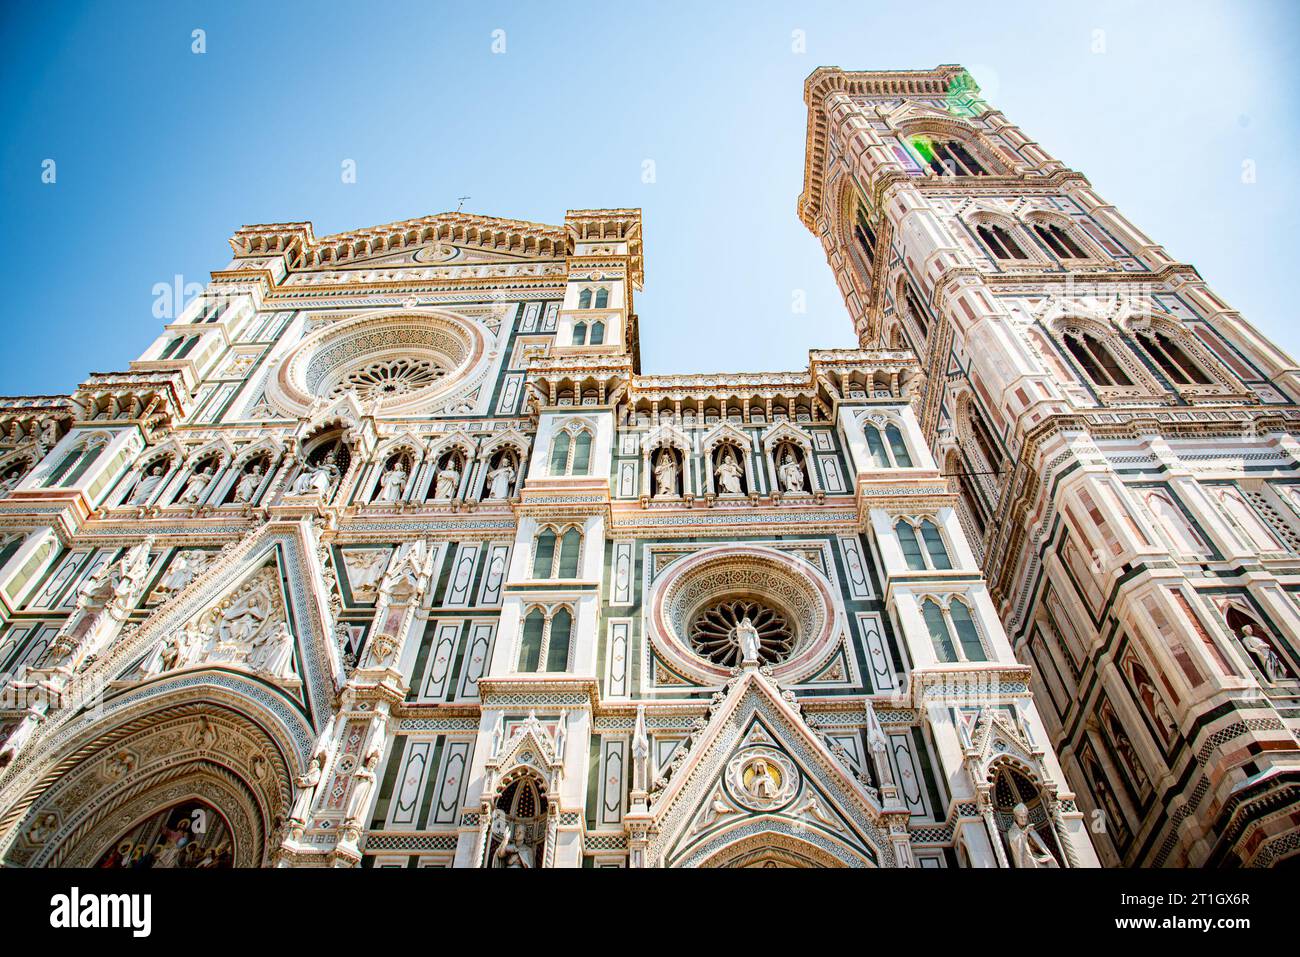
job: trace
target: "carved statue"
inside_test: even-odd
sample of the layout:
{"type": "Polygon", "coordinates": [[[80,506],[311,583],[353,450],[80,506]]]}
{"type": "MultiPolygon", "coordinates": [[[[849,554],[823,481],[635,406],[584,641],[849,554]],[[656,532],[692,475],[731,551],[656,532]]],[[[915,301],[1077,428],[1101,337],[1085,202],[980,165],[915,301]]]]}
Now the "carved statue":
{"type": "Polygon", "coordinates": [[[348,802],[345,823],[355,827],[360,827],[362,817],[367,811],[370,797],[375,784],[376,774],[375,770],[380,758],[379,748],[372,748],[367,754],[361,766],[357,768],[353,775],[354,781],[353,789],[348,802]]]}
{"type": "Polygon", "coordinates": [[[736,640],[741,652],[742,664],[757,664],[760,660],[761,647],[759,633],[747,614],[736,626],[736,640]]]}
{"type": "Polygon", "coordinates": [[[447,463],[437,474],[435,484],[435,499],[449,500],[454,497],[458,488],[461,476],[456,467],[455,458],[449,458],[447,463]]]}
{"type": "Polygon", "coordinates": [[[188,481],[178,500],[181,504],[197,504],[213,478],[213,466],[208,466],[201,472],[195,472],[188,481]]]}
{"type": "Polygon", "coordinates": [[[24,473],[21,466],[12,471],[2,479],[0,479],[0,497],[7,496],[22,480],[24,473]]]}
{"type": "Polygon", "coordinates": [[[202,569],[201,552],[179,552],[173,559],[166,573],[154,590],[175,594],[186,588],[202,569]]]}
{"type": "Polygon", "coordinates": [[[157,464],[148,473],[140,477],[128,500],[129,505],[145,505],[158,486],[162,483],[164,476],[164,470],[162,464],[157,464]]]}
{"type": "Polygon", "coordinates": [[[351,589],[355,596],[364,597],[373,595],[377,588],[384,569],[387,552],[383,550],[369,549],[367,550],[344,553],[344,560],[351,589]]]}
{"type": "Polygon", "coordinates": [[[56,422],[52,419],[46,419],[41,423],[40,428],[39,439],[40,445],[46,449],[52,448],[58,441],[58,427],[56,422]]]}
{"type": "Polygon", "coordinates": [[[400,461],[384,472],[380,480],[380,491],[377,500],[383,503],[396,503],[400,501],[409,475],[400,461]]]}
{"type": "Polygon", "coordinates": [[[1027,807],[1022,803],[1018,803],[1013,810],[1013,823],[1007,828],[1006,837],[1013,866],[1020,868],[1034,869],[1041,868],[1059,868],[1059,864],[1035,829],[1029,826],[1029,816],[1027,807]]]}
{"type": "Polygon", "coordinates": [[[324,754],[318,753],[311,758],[306,772],[297,779],[298,790],[289,816],[289,820],[301,825],[306,825],[317,787],[321,779],[324,760],[324,754]]]}
{"type": "Polygon", "coordinates": [[[661,451],[657,459],[654,471],[656,482],[655,498],[670,498],[677,496],[677,481],[678,469],[676,460],[672,452],[666,449],[661,451]]]}
{"type": "Polygon", "coordinates": [[[1288,677],[1285,665],[1267,640],[1255,634],[1252,625],[1247,624],[1242,627],[1240,639],[1243,645],[1256,659],[1267,680],[1271,683],[1284,680],[1288,677]]]}
{"type": "Polygon", "coordinates": [[[249,663],[252,668],[276,678],[287,678],[293,676],[293,636],[286,621],[282,620],[273,629],[265,630],[253,641],[249,656],[249,663]]]}
{"type": "Polygon", "coordinates": [[[262,587],[257,587],[229,606],[221,613],[221,621],[217,628],[219,639],[223,642],[232,642],[247,647],[251,646],[252,640],[270,612],[270,597],[262,587]]]}
{"type": "Polygon", "coordinates": [[[494,867],[505,868],[531,868],[535,867],[533,849],[527,838],[527,827],[522,824],[517,824],[500,843],[495,854],[494,867]]]}
{"type": "Polygon", "coordinates": [[[795,459],[793,453],[787,451],[783,462],[778,470],[778,474],[784,491],[788,493],[805,492],[805,475],[802,468],[795,459]]]}
{"type": "Polygon", "coordinates": [[[306,465],[297,477],[291,492],[294,495],[309,495],[314,494],[324,496],[328,494],[340,476],[340,472],[336,464],[336,454],[332,449],[317,466],[306,465]]]}
{"type": "Polygon", "coordinates": [[[252,469],[242,475],[236,484],[233,497],[235,502],[242,504],[247,504],[251,501],[262,481],[264,472],[263,466],[259,463],[254,464],[252,469]]]}
{"type": "Polygon", "coordinates": [[[742,495],[742,483],[743,471],[736,462],[734,454],[728,449],[724,451],[722,459],[716,470],[716,477],[722,494],[729,495],[742,495]]]}
{"type": "Polygon", "coordinates": [[[753,797],[764,800],[773,798],[779,790],[779,782],[768,762],[765,758],[760,757],[755,759],[751,767],[753,774],[746,783],[746,788],[753,797]]]}
{"type": "Polygon", "coordinates": [[[504,458],[499,466],[488,473],[487,479],[489,487],[488,499],[499,500],[509,499],[515,475],[515,469],[510,459],[504,458]]]}

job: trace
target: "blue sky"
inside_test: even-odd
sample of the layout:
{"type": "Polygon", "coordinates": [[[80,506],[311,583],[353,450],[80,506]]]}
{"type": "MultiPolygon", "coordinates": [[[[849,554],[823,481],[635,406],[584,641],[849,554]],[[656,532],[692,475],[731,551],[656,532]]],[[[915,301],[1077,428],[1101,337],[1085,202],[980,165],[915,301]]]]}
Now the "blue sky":
{"type": "Polygon", "coordinates": [[[6,236],[0,394],[70,392],[90,371],[122,370],[157,334],[153,287],[178,275],[199,283],[228,260],[227,239],[240,224],[310,219],[318,235],[453,209],[465,194],[467,211],[559,224],[566,208],[638,206],[644,209],[647,280],[639,301],[644,372],[781,370],[805,367],[807,348],[852,346],[850,325],[819,246],[795,217],[804,146],[803,79],[820,64],[855,69],[916,68],[958,61],[972,70],[991,103],[1094,185],[1172,255],[1195,265],[1222,296],[1293,355],[1300,351],[1288,282],[1295,270],[1290,239],[1300,208],[1300,122],[1291,79],[1300,51],[1300,5],[1289,3],[998,3],[974,12],[966,2],[556,4],[139,2],[94,5],[9,0],[0,7],[0,63],[6,118],[0,129],[0,213],[6,236]],[[194,29],[206,30],[206,53],[191,53],[194,29]],[[356,161],[356,183],[342,183],[343,161],[356,161]],[[796,289],[806,292],[807,313],[791,312],[796,289]],[[791,50],[794,30],[805,31],[806,53],[791,50]],[[505,30],[505,54],[491,51],[495,30],[505,30]],[[46,159],[55,160],[56,182],[41,182],[46,159]],[[1254,161],[1256,182],[1241,182],[1246,160],[1254,161]],[[645,160],[654,161],[655,182],[641,181],[645,160]]]}

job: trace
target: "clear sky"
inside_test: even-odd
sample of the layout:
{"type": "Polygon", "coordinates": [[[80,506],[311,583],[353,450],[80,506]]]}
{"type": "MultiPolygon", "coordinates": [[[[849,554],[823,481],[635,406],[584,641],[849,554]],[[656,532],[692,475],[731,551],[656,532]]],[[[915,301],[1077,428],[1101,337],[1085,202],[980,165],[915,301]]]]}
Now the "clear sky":
{"type": "Polygon", "coordinates": [[[971,69],[991,103],[1094,185],[1175,257],[1194,264],[1223,297],[1294,355],[1300,340],[1288,287],[1296,270],[1291,241],[1300,211],[1300,114],[1292,94],[1300,44],[1300,3],[1269,3],[923,3],[563,3],[119,2],[100,5],[6,0],[0,6],[0,62],[5,117],[0,126],[0,215],[6,240],[0,394],[69,392],[91,371],[123,370],[159,332],[153,288],[178,276],[199,284],[229,259],[228,237],[243,223],[311,220],[318,235],[449,210],[464,196],[466,211],[559,224],[567,208],[643,207],[647,287],[638,300],[644,372],[793,370],[806,366],[808,348],[853,346],[850,325],[820,248],[794,214],[802,179],[805,120],[801,83],[819,64],[854,69],[925,68],[956,61],[971,69]],[[191,52],[195,29],[205,30],[206,53],[191,52]],[[791,311],[797,289],[806,295],[807,313],[791,311]],[[356,182],[342,182],[346,160],[355,161],[356,182]],[[47,159],[54,160],[55,183],[41,182],[47,159]],[[505,53],[492,51],[497,30],[504,31],[505,53]],[[1243,182],[1244,162],[1253,162],[1254,183],[1243,182]]]}

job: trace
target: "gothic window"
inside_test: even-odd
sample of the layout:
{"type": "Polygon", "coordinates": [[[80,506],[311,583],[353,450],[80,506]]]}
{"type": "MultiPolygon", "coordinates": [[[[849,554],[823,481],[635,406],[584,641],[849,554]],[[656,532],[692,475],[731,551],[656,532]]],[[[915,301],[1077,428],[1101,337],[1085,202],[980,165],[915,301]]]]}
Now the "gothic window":
{"type": "Polygon", "coordinates": [[[856,212],[853,233],[863,256],[869,272],[874,262],[876,243],[876,235],[869,222],[866,207],[859,203],[856,212]]]}
{"type": "Polygon", "coordinates": [[[1040,223],[1034,223],[1032,228],[1042,241],[1060,258],[1089,258],[1088,255],[1069,232],[1056,224],[1040,223]]]}
{"type": "Polygon", "coordinates": [[[1005,260],[1012,259],[1025,260],[1030,258],[1016,241],[1009,230],[999,225],[993,224],[981,224],[976,227],[977,233],[995,258],[1005,260]]]}
{"type": "Polygon", "coordinates": [[[592,290],[589,288],[585,288],[580,291],[578,299],[578,308],[583,309],[587,309],[591,308],[592,296],[592,290]]]}
{"type": "Polygon", "coordinates": [[[535,607],[526,614],[521,635],[518,670],[522,672],[553,671],[567,671],[572,640],[573,620],[572,613],[565,605],[546,609],[535,607]]]}
{"type": "Polygon", "coordinates": [[[609,292],[608,288],[602,287],[595,292],[595,309],[603,309],[608,307],[609,296],[609,292]]]}
{"type": "Polygon", "coordinates": [[[537,672],[540,661],[542,643],[544,638],[546,622],[545,614],[541,609],[535,608],[526,615],[522,632],[519,665],[519,672],[537,672]]]}
{"type": "Polygon", "coordinates": [[[589,343],[592,345],[600,345],[604,343],[605,325],[602,321],[596,321],[591,324],[589,343]]]}
{"type": "Polygon", "coordinates": [[[572,475],[589,475],[593,436],[586,428],[573,433],[566,429],[557,433],[553,440],[550,464],[550,474],[555,476],[572,475]]]}
{"type": "Polygon", "coordinates": [[[574,345],[585,345],[587,336],[587,327],[586,323],[581,321],[574,324],[573,331],[572,341],[574,345]]]}
{"type": "Polygon", "coordinates": [[[942,534],[931,519],[925,519],[915,525],[905,519],[899,519],[895,524],[894,528],[902,549],[909,570],[919,571],[932,570],[948,570],[952,568],[942,534]]]}
{"type": "Polygon", "coordinates": [[[1282,544],[1267,523],[1255,510],[1235,486],[1216,486],[1211,489],[1224,512],[1249,545],[1259,550],[1271,552],[1285,550],[1282,544]]]}
{"type": "Polygon", "coordinates": [[[96,460],[105,448],[107,443],[101,441],[81,446],[69,452],[47,479],[43,483],[45,487],[61,486],[66,487],[74,485],[96,460]]]}
{"type": "Polygon", "coordinates": [[[556,578],[569,579],[576,578],[578,574],[582,542],[582,534],[578,528],[572,526],[562,533],[552,528],[543,529],[537,536],[534,553],[533,579],[549,579],[556,578]]]}
{"type": "Polygon", "coordinates": [[[957,139],[941,140],[933,140],[923,136],[912,137],[911,144],[923,161],[932,171],[941,176],[977,176],[988,175],[988,171],[971,153],[964,143],[957,139]]]}
{"type": "Polygon", "coordinates": [[[1182,347],[1169,336],[1162,332],[1154,330],[1147,330],[1138,333],[1136,337],[1137,341],[1171,382],[1177,385],[1207,385],[1212,381],[1202,368],[1187,353],[1182,347]]]}
{"type": "Polygon", "coordinates": [[[211,303],[205,303],[202,309],[196,316],[194,320],[194,324],[214,323],[218,321],[226,310],[226,304],[219,302],[213,302],[211,303]]]}
{"type": "Polygon", "coordinates": [[[1071,356],[1077,361],[1093,384],[1101,386],[1132,386],[1133,382],[1106,345],[1092,334],[1077,330],[1069,330],[1064,335],[1064,343],[1071,356]]]}
{"type": "Polygon", "coordinates": [[[915,293],[910,282],[904,282],[904,301],[907,313],[918,328],[923,340],[928,334],[928,316],[915,293]]]}
{"type": "Polygon", "coordinates": [[[942,662],[976,661],[987,661],[987,655],[969,608],[961,599],[955,599],[949,602],[946,608],[933,598],[927,598],[922,605],[922,616],[929,632],[938,660],[942,662]]]}
{"type": "Polygon", "coordinates": [[[1157,489],[1152,489],[1145,492],[1142,499],[1156,520],[1156,527],[1169,540],[1176,550],[1184,554],[1204,554],[1210,551],[1204,540],[1168,493],[1157,489]]]}
{"type": "Polygon", "coordinates": [[[901,431],[897,425],[891,424],[886,426],[883,431],[871,424],[863,424],[869,450],[874,464],[879,468],[909,468],[913,464],[901,431]]]}
{"type": "Polygon", "coordinates": [[[990,470],[995,472],[1000,470],[1002,457],[997,444],[982,415],[974,406],[970,406],[968,419],[972,436],[990,470]]]}

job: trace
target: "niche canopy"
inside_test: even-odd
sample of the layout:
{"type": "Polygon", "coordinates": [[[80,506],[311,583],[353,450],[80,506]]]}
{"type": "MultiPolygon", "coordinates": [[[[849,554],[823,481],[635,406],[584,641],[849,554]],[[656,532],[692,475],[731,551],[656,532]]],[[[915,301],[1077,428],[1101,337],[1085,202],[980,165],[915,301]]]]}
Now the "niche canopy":
{"type": "Polygon", "coordinates": [[[330,325],[307,336],[282,362],[268,385],[268,399],[294,415],[307,415],[320,404],[352,391],[363,406],[373,406],[375,414],[397,415],[433,412],[453,405],[482,380],[490,360],[488,332],[478,323],[444,310],[406,310],[369,313],[330,325]]]}

